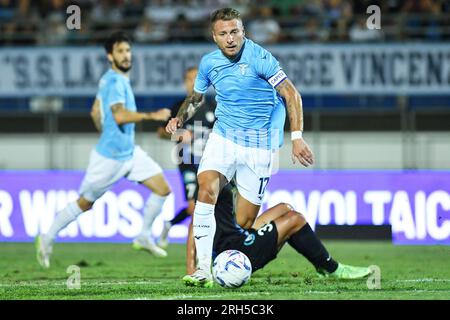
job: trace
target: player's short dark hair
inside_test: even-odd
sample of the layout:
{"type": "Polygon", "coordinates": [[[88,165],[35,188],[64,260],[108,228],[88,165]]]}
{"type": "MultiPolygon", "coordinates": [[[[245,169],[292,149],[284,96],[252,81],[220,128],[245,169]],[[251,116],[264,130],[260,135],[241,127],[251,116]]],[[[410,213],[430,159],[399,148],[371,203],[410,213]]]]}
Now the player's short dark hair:
{"type": "Polygon", "coordinates": [[[129,43],[131,45],[132,42],[130,37],[126,32],[122,31],[119,31],[112,33],[105,42],[104,46],[106,53],[111,54],[113,50],[114,44],[118,43],[125,42],[129,43]]]}
{"type": "Polygon", "coordinates": [[[224,8],[214,11],[211,15],[211,20],[210,18],[211,26],[213,26],[216,21],[221,20],[227,21],[235,19],[241,20],[242,21],[240,12],[238,10],[231,8],[224,8]]]}

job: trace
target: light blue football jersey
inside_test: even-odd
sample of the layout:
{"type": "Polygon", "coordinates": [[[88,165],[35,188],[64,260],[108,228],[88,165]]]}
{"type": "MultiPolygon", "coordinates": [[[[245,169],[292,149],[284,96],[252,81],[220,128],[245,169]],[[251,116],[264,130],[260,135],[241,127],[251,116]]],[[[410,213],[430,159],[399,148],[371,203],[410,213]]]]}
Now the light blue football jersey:
{"type": "Polygon", "coordinates": [[[126,109],[136,112],[136,105],[129,78],[111,69],[110,69],[100,79],[98,92],[96,97],[100,102],[102,126],[102,130],[100,138],[96,146],[96,151],[105,157],[122,161],[128,160],[132,158],[135,145],[135,124],[133,123],[118,125],[115,120],[112,113],[111,106],[118,103],[122,103],[126,109]]]}
{"type": "Polygon", "coordinates": [[[278,99],[275,106],[271,116],[271,148],[274,149],[279,148],[283,145],[284,139],[284,130],[286,115],[286,110],[284,101],[282,97],[278,95],[278,99]]]}
{"type": "Polygon", "coordinates": [[[271,53],[249,39],[245,39],[240,53],[233,59],[228,58],[218,49],[204,56],[200,63],[199,70],[194,87],[195,92],[204,94],[211,85],[215,88],[217,105],[215,113],[217,119],[213,131],[241,145],[260,148],[278,148],[276,144],[281,145],[286,112],[283,101],[274,88],[286,78],[278,62],[271,53]],[[278,143],[272,142],[274,135],[273,129],[277,129],[278,143]]]}

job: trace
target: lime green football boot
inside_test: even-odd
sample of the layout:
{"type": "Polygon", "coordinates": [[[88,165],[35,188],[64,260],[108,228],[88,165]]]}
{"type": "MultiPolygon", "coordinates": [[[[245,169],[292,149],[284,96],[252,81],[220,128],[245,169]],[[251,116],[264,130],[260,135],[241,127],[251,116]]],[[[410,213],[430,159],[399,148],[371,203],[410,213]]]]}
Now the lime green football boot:
{"type": "Polygon", "coordinates": [[[337,268],[334,272],[330,273],[324,270],[318,270],[318,276],[322,278],[343,279],[360,279],[364,278],[368,276],[372,273],[371,269],[367,267],[359,267],[347,265],[339,263],[337,268]]]}
{"type": "Polygon", "coordinates": [[[52,251],[52,246],[50,245],[46,245],[44,239],[43,240],[44,235],[40,234],[35,238],[36,257],[38,262],[43,268],[48,269],[50,266],[50,258],[52,251]]]}
{"type": "Polygon", "coordinates": [[[211,274],[207,272],[200,269],[196,270],[192,275],[187,275],[182,278],[183,283],[187,286],[191,286],[209,288],[213,287],[214,283],[211,274]]]}

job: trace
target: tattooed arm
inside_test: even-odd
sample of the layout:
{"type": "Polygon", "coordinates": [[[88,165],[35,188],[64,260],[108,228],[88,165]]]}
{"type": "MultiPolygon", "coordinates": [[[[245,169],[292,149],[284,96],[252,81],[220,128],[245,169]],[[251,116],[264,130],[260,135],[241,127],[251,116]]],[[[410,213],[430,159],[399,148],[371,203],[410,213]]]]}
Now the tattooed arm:
{"type": "MultiPolygon", "coordinates": [[[[289,118],[291,132],[299,131],[303,132],[303,113],[302,100],[300,94],[290,80],[287,78],[276,87],[277,92],[286,100],[286,106],[289,118]]],[[[313,155],[309,147],[303,139],[302,137],[296,137],[291,140],[293,145],[292,152],[292,159],[294,163],[296,159],[304,166],[306,167],[313,164],[313,155]]]]}
{"type": "Polygon", "coordinates": [[[183,123],[190,119],[196,112],[204,103],[204,98],[203,94],[194,91],[191,95],[187,97],[181,106],[175,118],[170,119],[170,120],[166,127],[166,131],[171,134],[175,133],[175,131],[183,125],[183,123]]]}
{"type": "Polygon", "coordinates": [[[284,79],[276,88],[277,92],[286,100],[286,106],[288,113],[290,124],[291,131],[303,131],[303,112],[302,101],[301,97],[299,93],[295,87],[289,79],[284,79]]]}

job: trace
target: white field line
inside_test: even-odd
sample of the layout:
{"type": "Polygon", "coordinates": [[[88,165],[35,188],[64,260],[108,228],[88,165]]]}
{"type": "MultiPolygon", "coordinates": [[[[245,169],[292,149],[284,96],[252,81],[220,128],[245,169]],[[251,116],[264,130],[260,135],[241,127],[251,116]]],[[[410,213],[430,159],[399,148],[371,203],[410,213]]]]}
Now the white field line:
{"type": "MultiPolygon", "coordinates": [[[[125,281],[99,281],[85,280],[84,282],[81,277],[81,286],[100,286],[141,285],[151,285],[167,283],[175,280],[171,279],[162,281],[158,280],[132,281],[123,280],[125,281]]],[[[33,281],[21,281],[13,283],[0,283],[0,287],[4,287],[8,288],[13,287],[24,287],[31,286],[29,287],[40,286],[66,286],[66,280],[37,280],[33,281]]],[[[450,279],[443,279],[423,278],[421,279],[403,279],[387,280],[387,282],[410,283],[439,282],[450,282],[450,279]]],[[[331,293],[335,291],[305,291],[304,293],[314,292],[315,293],[331,293]]]]}
{"type": "MultiPolygon", "coordinates": [[[[165,300],[177,300],[181,299],[204,298],[222,298],[227,296],[234,297],[258,296],[259,295],[270,295],[273,293],[267,292],[252,292],[242,293],[230,291],[231,292],[223,292],[219,294],[211,295],[187,295],[167,296],[161,297],[165,300]]],[[[137,298],[130,299],[133,300],[155,300],[155,298],[139,297],[137,298]]]]}
{"type": "MultiPolygon", "coordinates": [[[[399,290],[385,290],[381,288],[382,289],[375,289],[355,290],[351,290],[347,291],[343,290],[337,291],[317,291],[311,290],[303,292],[301,293],[304,294],[329,294],[333,293],[336,294],[345,292],[346,293],[366,293],[373,292],[394,293],[420,293],[424,292],[429,293],[443,293],[446,291],[440,290],[433,290],[421,289],[399,290]]],[[[449,292],[450,294],[450,289],[449,292]]]]}
{"type": "MultiPolygon", "coordinates": [[[[81,286],[103,286],[126,285],[146,285],[161,284],[165,282],[161,281],[112,281],[108,282],[84,281],[81,278],[81,286]]],[[[10,283],[4,284],[0,283],[0,287],[10,287],[45,286],[45,285],[52,286],[67,286],[66,280],[58,280],[60,281],[52,280],[37,280],[32,282],[28,281],[23,281],[15,283],[10,283]]]]}
{"type": "MultiPolygon", "coordinates": [[[[130,299],[133,300],[158,300],[162,299],[167,300],[180,300],[187,299],[187,300],[199,298],[200,299],[209,299],[229,297],[261,296],[262,295],[268,296],[273,293],[267,292],[243,293],[228,293],[224,292],[224,293],[213,295],[188,295],[166,296],[161,297],[156,299],[151,297],[141,297],[130,299]]],[[[390,290],[371,290],[368,289],[364,290],[352,290],[347,293],[365,294],[373,292],[392,293],[404,293],[408,294],[425,293],[443,293],[445,291],[420,289],[421,290],[396,290],[393,292],[390,290]]],[[[340,291],[318,291],[311,290],[302,292],[298,294],[305,295],[309,295],[322,294],[324,295],[339,294],[344,292],[344,290],[340,291]]]]}
{"type": "Polygon", "coordinates": [[[421,279],[403,279],[393,280],[396,282],[450,282],[450,279],[436,279],[428,278],[425,278],[421,279]]]}

